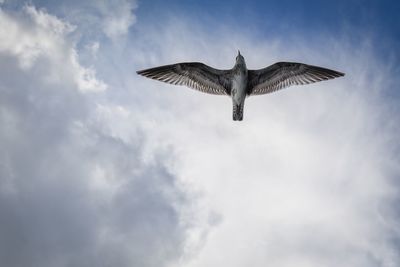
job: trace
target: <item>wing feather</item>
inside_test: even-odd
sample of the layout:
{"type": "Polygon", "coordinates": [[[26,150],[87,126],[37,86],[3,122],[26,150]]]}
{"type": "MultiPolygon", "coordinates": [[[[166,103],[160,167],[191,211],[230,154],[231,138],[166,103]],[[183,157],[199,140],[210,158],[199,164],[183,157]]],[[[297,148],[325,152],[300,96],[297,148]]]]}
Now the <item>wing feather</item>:
{"type": "Polygon", "coordinates": [[[218,70],[198,62],[188,62],[186,63],[180,63],[162,66],[138,71],[136,72],[139,74],[146,77],[175,85],[183,85],[205,93],[219,95],[230,95],[230,78],[229,80],[230,70],[218,70]]]}
{"type": "Polygon", "coordinates": [[[249,77],[248,90],[248,95],[257,95],[270,93],[293,85],[303,85],[331,79],[338,77],[344,76],[344,73],[329,69],[300,63],[288,62],[279,62],[265,68],[258,70],[249,70],[248,73],[249,77]]]}

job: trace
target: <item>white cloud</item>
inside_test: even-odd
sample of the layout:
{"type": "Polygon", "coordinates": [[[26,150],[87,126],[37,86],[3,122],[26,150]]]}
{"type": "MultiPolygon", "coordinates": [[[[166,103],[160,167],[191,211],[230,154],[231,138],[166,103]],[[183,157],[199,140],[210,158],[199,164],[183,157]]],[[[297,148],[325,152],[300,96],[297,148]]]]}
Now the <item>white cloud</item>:
{"type": "Polygon", "coordinates": [[[188,226],[181,222],[181,211],[186,209],[188,198],[165,163],[163,152],[154,151],[153,161],[143,161],[143,144],[138,141],[145,138],[138,128],[125,140],[114,134],[105,114],[110,113],[110,123],[128,115],[123,109],[115,108],[110,103],[102,110],[97,102],[102,98],[106,84],[97,79],[93,69],[83,67],[79,62],[79,54],[69,38],[70,26],[58,18],[32,6],[27,6],[24,10],[12,12],[0,11],[0,23],[7,26],[7,32],[2,26],[0,33],[0,122],[0,234],[0,266],[162,266],[178,257],[183,249],[184,234],[188,226]]]}
{"type": "Polygon", "coordinates": [[[51,66],[42,78],[46,79],[50,83],[57,83],[62,80],[72,80],[79,90],[86,91],[101,91],[106,89],[106,84],[95,78],[95,71],[90,68],[86,68],[80,65],[77,53],[72,42],[65,37],[74,29],[74,27],[43,11],[35,9],[33,6],[24,6],[24,19],[22,15],[18,21],[0,9],[0,23],[5,26],[0,30],[0,52],[13,55],[18,58],[21,67],[26,70],[32,68],[35,63],[38,69],[42,61],[51,66]]]}
{"type": "Polygon", "coordinates": [[[102,34],[115,41],[120,41],[120,38],[126,36],[129,31],[129,28],[136,22],[136,18],[134,11],[137,7],[136,1],[130,0],[113,0],[99,1],[93,0],[85,1],[71,0],[73,1],[63,2],[55,7],[53,7],[54,10],[60,13],[74,23],[79,24],[79,30],[84,34],[83,38],[87,38],[89,36],[90,38],[101,39],[98,35],[102,34]]]}
{"type": "Polygon", "coordinates": [[[131,1],[118,1],[118,4],[112,3],[114,9],[110,10],[110,5],[106,5],[99,8],[103,13],[104,18],[103,27],[104,32],[109,38],[113,39],[122,35],[127,34],[129,29],[131,25],[135,23],[136,19],[132,12],[136,7],[135,2],[131,1]]]}

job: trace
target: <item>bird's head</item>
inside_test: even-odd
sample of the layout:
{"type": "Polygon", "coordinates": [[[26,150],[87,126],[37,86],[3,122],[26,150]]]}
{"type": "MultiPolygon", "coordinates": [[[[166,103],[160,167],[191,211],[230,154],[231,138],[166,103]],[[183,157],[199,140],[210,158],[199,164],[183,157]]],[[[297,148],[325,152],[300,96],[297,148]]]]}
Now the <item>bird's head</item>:
{"type": "Polygon", "coordinates": [[[241,55],[239,49],[238,51],[238,55],[236,57],[236,64],[245,64],[245,61],[243,56],[241,55]]]}

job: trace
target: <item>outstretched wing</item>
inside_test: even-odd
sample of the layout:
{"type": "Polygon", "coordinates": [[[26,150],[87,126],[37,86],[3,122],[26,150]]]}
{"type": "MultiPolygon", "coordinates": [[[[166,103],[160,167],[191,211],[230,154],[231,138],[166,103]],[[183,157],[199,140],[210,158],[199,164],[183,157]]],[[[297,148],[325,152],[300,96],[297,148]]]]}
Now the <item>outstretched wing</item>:
{"type": "Polygon", "coordinates": [[[217,95],[229,95],[230,91],[229,70],[217,70],[202,63],[194,62],[189,63],[181,63],[162,66],[144,70],[137,71],[137,73],[146,77],[157,80],[176,85],[184,85],[202,92],[217,95]]]}
{"type": "Polygon", "coordinates": [[[265,68],[258,70],[249,70],[248,75],[249,81],[247,95],[257,95],[270,93],[280,89],[294,85],[302,85],[335,78],[337,77],[344,76],[344,73],[320,67],[300,63],[286,62],[279,62],[265,68]]]}

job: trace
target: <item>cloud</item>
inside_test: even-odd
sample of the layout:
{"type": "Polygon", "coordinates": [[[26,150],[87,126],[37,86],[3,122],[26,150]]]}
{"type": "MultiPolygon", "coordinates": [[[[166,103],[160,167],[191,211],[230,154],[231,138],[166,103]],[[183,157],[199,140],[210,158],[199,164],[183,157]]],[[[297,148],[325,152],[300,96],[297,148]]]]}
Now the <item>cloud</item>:
{"type": "Polygon", "coordinates": [[[398,266],[400,262],[399,247],[398,175],[399,171],[397,101],[385,98],[397,82],[394,67],[375,53],[370,41],[366,36],[356,36],[357,44],[345,35],[335,38],[323,34],[311,41],[293,37],[290,44],[278,35],[261,40],[258,33],[224,27],[211,32],[187,18],[174,18],[155,26],[142,26],[119,45],[83,35],[89,45],[80,50],[76,47],[74,34],[90,24],[83,16],[64,15],[65,21],[32,7],[28,17],[2,11],[0,21],[10,26],[15,35],[0,34],[10,45],[0,41],[0,76],[0,138],[1,142],[0,205],[0,260],[6,266],[96,266],[102,264],[108,266],[294,266],[398,266]],[[279,60],[301,61],[347,72],[344,78],[308,86],[290,88],[270,95],[246,99],[244,121],[238,124],[231,120],[230,98],[212,96],[146,79],[133,74],[137,69],[181,61],[201,61],[218,68],[230,68],[239,47],[250,68],[260,68],[279,60]],[[93,70],[91,77],[109,90],[83,90],[77,81],[84,78],[79,69],[93,70]],[[79,62],[83,57],[94,64],[88,69],[79,62]],[[16,50],[18,42],[24,47],[16,50]]]}
{"type": "Polygon", "coordinates": [[[70,21],[79,25],[80,29],[84,35],[88,35],[91,38],[100,38],[99,33],[100,33],[115,41],[126,35],[129,31],[129,28],[136,22],[136,18],[134,11],[137,7],[136,1],[128,0],[116,0],[98,1],[92,0],[83,2],[73,0],[75,1],[63,2],[61,7],[55,7],[54,9],[58,11],[70,21]]]}
{"type": "Polygon", "coordinates": [[[79,64],[77,53],[71,41],[68,41],[65,37],[74,30],[73,26],[60,20],[55,17],[48,14],[41,10],[37,10],[32,6],[24,6],[24,13],[27,17],[19,16],[20,20],[14,19],[7,14],[0,10],[1,14],[0,20],[4,26],[0,32],[0,52],[11,55],[17,58],[22,69],[30,69],[35,62],[38,66],[42,62],[47,65],[52,65],[43,76],[42,78],[51,83],[64,79],[73,81],[81,91],[100,91],[106,89],[106,84],[95,78],[95,72],[93,69],[84,67],[79,64]]]}
{"type": "Polygon", "coordinates": [[[108,37],[112,39],[117,37],[123,35],[127,34],[129,28],[136,20],[136,19],[132,12],[136,8],[136,4],[131,1],[119,1],[119,4],[112,4],[116,7],[111,13],[108,6],[102,6],[101,10],[105,18],[103,26],[103,31],[108,37]]]}
{"type": "Polygon", "coordinates": [[[185,232],[188,226],[181,213],[190,211],[188,196],[166,164],[168,150],[153,151],[153,160],[144,160],[143,153],[146,138],[138,127],[132,127],[133,132],[127,133],[125,138],[114,133],[114,125],[107,124],[129,115],[129,111],[112,104],[105,106],[97,103],[108,84],[98,79],[94,70],[82,66],[79,62],[79,54],[70,36],[73,26],[48,13],[27,5],[23,10],[14,12],[0,10],[0,23],[8,27],[0,29],[0,123],[0,178],[0,263],[6,266],[163,266],[180,256],[185,240],[185,232]]]}
{"type": "MultiPolygon", "coordinates": [[[[90,43],[111,40],[115,43],[122,42],[128,34],[131,27],[135,24],[136,20],[135,11],[137,7],[137,1],[133,0],[106,0],[102,1],[90,0],[84,1],[73,0],[69,1],[60,1],[56,2],[46,1],[30,1],[28,3],[32,3],[39,9],[45,9],[47,12],[65,20],[74,25],[77,26],[74,32],[75,38],[78,42],[78,45],[87,45],[90,43]]],[[[10,9],[19,9],[27,5],[27,0],[14,0],[13,3],[4,2],[4,7],[10,9]]]]}

